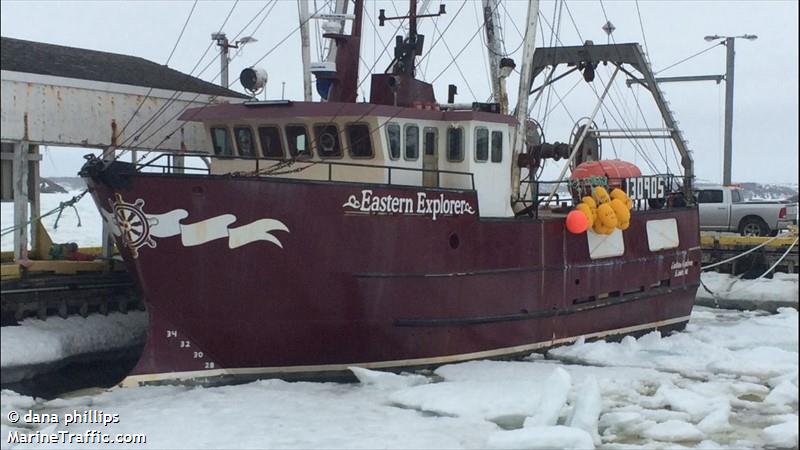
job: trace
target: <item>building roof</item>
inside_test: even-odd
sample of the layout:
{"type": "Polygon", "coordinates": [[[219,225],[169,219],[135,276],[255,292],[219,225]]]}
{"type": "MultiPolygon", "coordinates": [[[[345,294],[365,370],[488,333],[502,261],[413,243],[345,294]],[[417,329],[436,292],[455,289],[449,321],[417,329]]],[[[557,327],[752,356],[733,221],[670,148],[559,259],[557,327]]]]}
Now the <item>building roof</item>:
{"type": "Polygon", "coordinates": [[[248,96],[205,81],[151,61],[138,57],[4,37],[0,37],[0,68],[4,70],[114,83],[169,90],[247,99],[248,96]]]}

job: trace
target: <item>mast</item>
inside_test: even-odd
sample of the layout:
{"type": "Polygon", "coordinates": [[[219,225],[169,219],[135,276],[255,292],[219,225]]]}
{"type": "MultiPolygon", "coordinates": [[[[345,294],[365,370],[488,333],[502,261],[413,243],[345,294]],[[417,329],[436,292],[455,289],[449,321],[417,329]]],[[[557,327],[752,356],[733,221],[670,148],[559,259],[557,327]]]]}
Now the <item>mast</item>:
{"type": "Polygon", "coordinates": [[[308,0],[297,0],[298,4],[298,15],[300,23],[301,44],[303,73],[304,101],[308,102],[312,100],[312,91],[310,65],[310,49],[309,26],[308,0]]]}
{"type": "Polygon", "coordinates": [[[498,8],[498,0],[482,0],[483,6],[486,40],[486,45],[488,52],[488,61],[492,84],[492,101],[500,103],[502,98],[499,66],[502,52],[501,29],[498,8]]]}
{"type": "Polygon", "coordinates": [[[335,72],[330,79],[331,84],[327,100],[333,102],[346,102],[353,103],[357,101],[358,77],[360,54],[360,44],[364,4],[364,0],[354,0],[354,17],[351,31],[349,35],[343,32],[337,33],[326,33],[322,36],[334,40],[336,46],[335,61],[335,72]]]}
{"type": "Polygon", "coordinates": [[[532,74],[533,57],[535,49],[535,39],[539,10],[539,0],[529,0],[527,15],[527,23],[524,41],[523,56],[515,115],[517,120],[513,142],[511,187],[512,191],[512,202],[519,198],[521,169],[518,163],[518,156],[525,147],[525,141],[529,90],[532,74]]]}
{"type": "MultiPolygon", "coordinates": [[[[334,11],[335,13],[344,17],[347,11],[348,0],[336,0],[335,8],[334,11]]],[[[326,61],[335,63],[336,59],[337,50],[337,46],[334,42],[329,47],[328,53],[325,59],[326,61]]],[[[339,26],[338,30],[333,32],[339,33],[343,33],[345,25],[345,18],[340,20],[332,20],[331,22],[337,23],[339,26]]]]}

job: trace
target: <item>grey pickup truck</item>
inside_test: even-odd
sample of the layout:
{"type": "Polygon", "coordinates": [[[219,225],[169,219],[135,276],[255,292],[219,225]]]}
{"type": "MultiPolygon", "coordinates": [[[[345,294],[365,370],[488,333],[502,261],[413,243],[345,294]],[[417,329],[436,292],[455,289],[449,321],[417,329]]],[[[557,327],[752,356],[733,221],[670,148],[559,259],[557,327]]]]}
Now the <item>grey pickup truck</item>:
{"type": "Polygon", "coordinates": [[[761,236],[776,235],[779,231],[797,223],[797,204],[778,201],[744,201],[741,189],[727,186],[712,186],[702,185],[695,188],[699,210],[700,230],[737,232],[744,236],[761,236]]]}

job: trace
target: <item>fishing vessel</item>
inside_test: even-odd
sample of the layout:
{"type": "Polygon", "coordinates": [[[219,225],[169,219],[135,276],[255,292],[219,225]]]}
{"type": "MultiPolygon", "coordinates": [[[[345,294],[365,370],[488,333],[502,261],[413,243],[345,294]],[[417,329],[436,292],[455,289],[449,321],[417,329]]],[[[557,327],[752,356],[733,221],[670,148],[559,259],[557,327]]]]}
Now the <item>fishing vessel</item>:
{"type": "MultiPolygon", "coordinates": [[[[417,20],[434,14],[418,14],[416,1],[411,0],[407,17],[388,17],[381,11],[379,21],[408,20],[408,35],[397,37],[393,61],[385,73],[372,74],[369,101],[357,102],[363,0],[354,0],[351,17],[345,18],[348,2],[337,2],[341,31],[324,34],[332,43],[331,59],[313,67],[321,101],[259,101],[210,105],[185,111],[180,119],[204,123],[214,147],[175,154],[163,153],[137,165],[109,158],[89,158],[81,173],[143,295],[150,319],[148,338],[141,359],[123,384],[183,382],[210,383],[261,377],[335,377],[353,366],[401,371],[481,358],[511,357],[576,340],[680,329],[688,322],[699,280],[700,258],[698,215],[692,196],[692,158],[638,44],[585,45],[553,48],[534,48],[539,2],[529,3],[517,104],[510,112],[504,82],[518,64],[492,51],[493,101],[464,104],[437,101],[431,84],[416,78],[415,62],[424,49],[424,37],[417,32],[417,20]],[[681,153],[682,174],[644,174],[633,163],[602,159],[602,133],[593,120],[616,74],[636,72],[652,96],[667,126],[660,131],[681,153]],[[549,86],[557,66],[591,83],[599,63],[616,67],[589,120],[577,125],[569,143],[547,142],[536,122],[528,117],[528,98],[537,80],[549,86]],[[568,160],[558,180],[541,181],[539,168],[546,160],[568,160]],[[186,155],[203,155],[209,166],[193,171],[179,163],[186,155]]],[[[492,45],[497,1],[483,1],[488,46],[492,45]]],[[[241,82],[255,92],[265,80],[258,69],[246,69],[241,82]]]]}

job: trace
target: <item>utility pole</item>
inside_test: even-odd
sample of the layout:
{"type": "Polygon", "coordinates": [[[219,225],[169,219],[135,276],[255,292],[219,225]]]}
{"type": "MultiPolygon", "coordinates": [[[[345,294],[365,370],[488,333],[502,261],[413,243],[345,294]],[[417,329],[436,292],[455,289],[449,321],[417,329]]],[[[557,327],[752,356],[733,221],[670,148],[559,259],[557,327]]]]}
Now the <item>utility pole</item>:
{"type": "Polygon", "coordinates": [[[725,39],[724,44],[727,48],[726,57],[726,72],[725,79],[726,89],[725,112],[725,119],[723,159],[723,185],[730,185],[732,181],[732,139],[733,117],[734,72],[734,56],[735,58],[734,43],[735,39],[742,38],[749,40],[753,40],[758,39],[756,35],[745,34],[740,36],[706,36],[705,40],[710,42],[719,39],[725,39]]]}
{"type": "Polygon", "coordinates": [[[726,89],[725,104],[724,146],[723,167],[723,185],[727,186],[731,184],[732,172],[732,134],[734,82],[734,59],[735,55],[734,46],[734,37],[726,37],[725,44],[727,49],[726,56],[726,66],[725,85],[726,89]]]}
{"type": "Polygon", "coordinates": [[[216,32],[211,35],[212,40],[215,40],[220,49],[220,86],[227,88],[229,87],[228,64],[230,60],[229,53],[230,48],[238,48],[248,43],[256,42],[258,40],[250,36],[246,36],[232,44],[230,44],[226,35],[224,32],[216,32]]]}
{"type": "MultiPolygon", "coordinates": [[[[723,155],[723,185],[730,185],[732,181],[732,139],[733,117],[734,71],[734,59],[735,55],[734,46],[734,40],[738,38],[743,38],[749,40],[753,40],[758,39],[756,35],[745,34],[740,36],[728,37],[715,35],[711,36],[706,36],[705,40],[710,42],[719,39],[725,39],[724,44],[727,48],[726,59],[726,72],[725,76],[717,75],[686,76],[655,78],[657,83],[674,82],[703,81],[716,81],[717,85],[724,78],[726,87],[723,155]]],[[[647,86],[642,79],[637,79],[631,78],[625,81],[629,88],[632,84],[641,84],[647,86]]]]}

